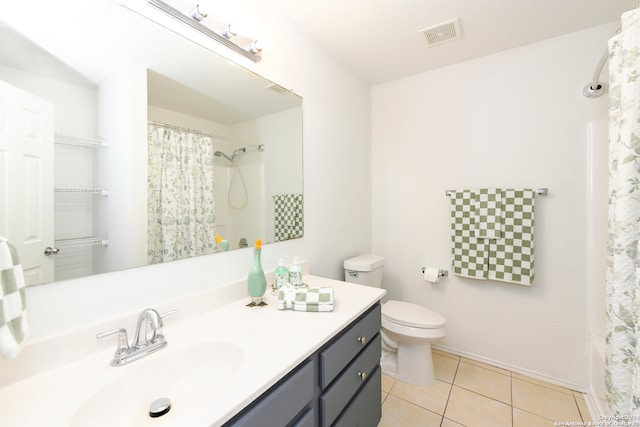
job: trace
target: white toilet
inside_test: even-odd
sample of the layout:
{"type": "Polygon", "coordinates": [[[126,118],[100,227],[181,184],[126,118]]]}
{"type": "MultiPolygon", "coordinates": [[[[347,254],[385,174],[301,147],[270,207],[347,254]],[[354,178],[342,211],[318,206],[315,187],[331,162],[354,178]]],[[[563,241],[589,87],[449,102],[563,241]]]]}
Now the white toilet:
{"type": "MultiPolygon", "coordinates": [[[[446,335],[446,321],[440,314],[419,305],[400,301],[390,300],[382,305],[382,328],[381,332],[382,342],[382,351],[381,366],[384,373],[401,381],[422,386],[432,385],[435,381],[435,377],[430,343],[446,335]]],[[[344,261],[345,281],[358,284],[381,288],[384,258],[374,255],[361,255],[344,261]]]]}

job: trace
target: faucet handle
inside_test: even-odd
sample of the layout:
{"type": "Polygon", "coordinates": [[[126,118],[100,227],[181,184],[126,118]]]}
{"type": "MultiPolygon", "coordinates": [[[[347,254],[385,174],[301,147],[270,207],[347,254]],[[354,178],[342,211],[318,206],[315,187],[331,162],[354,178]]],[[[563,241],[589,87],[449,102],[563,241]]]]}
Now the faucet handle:
{"type": "Polygon", "coordinates": [[[176,309],[172,309],[174,310],[171,310],[162,314],[160,314],[160,318],[163,319],[168,316],[178,313],[178,310],[176,309]]]}
{"type": "Polygon", "coordinates": [[[178,312],[177,308],[169,311],[162,314],[158,314],[159,319],[158,326],[157,330],[154,331],[154,334],[152,340],[154,342],[165,339],[164,338],[164,334],[162,330],[164,326],[164,324],[163,319],[166,317],[177,313],[178,312]]]}
{"type": "Polygon", "coordinates": [[[116,329],[103,332],[96,335],[96,339],[101,339],[113,335],[118,334],[118,341],[115,353],[114,354],[114,361],[117,359],[121,359],[123,355],[127,354],[130,350],[127,336],[127,332],[125,328],[116,329]]]}

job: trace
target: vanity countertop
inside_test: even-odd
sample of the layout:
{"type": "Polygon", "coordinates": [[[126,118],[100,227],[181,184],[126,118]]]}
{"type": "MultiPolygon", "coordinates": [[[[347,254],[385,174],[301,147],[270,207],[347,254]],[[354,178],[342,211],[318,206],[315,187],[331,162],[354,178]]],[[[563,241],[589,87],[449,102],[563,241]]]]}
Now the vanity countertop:
{"type": "MultiPolygon", "coordinates": [[[[334,290],[334,310],[330,312],[300,312],[289,310],[278,310],[276,297],[267,292],[265,299],[268,305],[261,307],[246,307],[249,298],[233,299],[203,314],[165,318],[164,332],[170,348],[173,339],[179,345],[181,337],[210,335],[223,330],[240,331],[250,338],[240,370],[225,381],[223,392],[212,392],[212,397],[207,399],[207,389],[202,390],[203,403],[184,411],[175,410],[160,418],[146,418],[142,425],[183,426],[220,426],[277,382],[385,295],[385,290],[309,275],[304,277],[304,282],[311,287],[333,286],[334,290]]],[[[115,346],[115,341],[109,351],[103,351],[0,388],[0,423],[4,426],[27,426],[33,413],[38,411],[51,393],[57,392],[81,372],[90,372],[98,368],[110,374],[122,369],[134,370],[146,362],[169,350],[165,349],[122,367],[110,367],[109,363],[115,346]]],[[[47,426],[68,426],[71,415],[75,410],[71,406],[67,411],[69,418],[64,416],[59,420],[52,416],[48,419],[47,426]]],[[[90,391],[73,389],[69,400],[80,402],[87,398],[90,391]]]]}

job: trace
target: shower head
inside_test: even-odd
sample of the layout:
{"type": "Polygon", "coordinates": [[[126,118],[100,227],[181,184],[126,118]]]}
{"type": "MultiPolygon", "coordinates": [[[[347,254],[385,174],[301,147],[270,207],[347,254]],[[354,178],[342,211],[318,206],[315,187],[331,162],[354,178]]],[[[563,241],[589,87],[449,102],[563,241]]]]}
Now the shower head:
{"type": "Polygon", "coordinates": [[[214,156],[218,156],[218,157],[222,156],[224,157],[231,162],[234,160],[231,156],[229,156],[226,154],[220,151],[215,151],[214,154],[214,156]]]}
{"type": "Polygon", "coordinates": [[[226,158],[229,162],[234,162],[237,157],[241,154],[245,152],[246,152],[246,148],[244,146],[243,148],[237,149],[233,152],[231,156],[228,155],[220,151],[216,151],[214,152],[214,156],[218,156],[218,157],[222,156],[226,158]]]}

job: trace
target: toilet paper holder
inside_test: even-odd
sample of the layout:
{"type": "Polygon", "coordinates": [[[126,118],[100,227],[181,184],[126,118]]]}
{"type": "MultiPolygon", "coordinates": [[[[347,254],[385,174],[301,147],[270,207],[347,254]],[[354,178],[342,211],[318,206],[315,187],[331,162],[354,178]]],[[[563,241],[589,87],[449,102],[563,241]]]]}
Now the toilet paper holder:
{"type": "MultiPolygon", "coordinates": [[[[438,272],[438,276],[441,277],[448,277],[448,270],[446,270],[440,269],[438,272]]],[[[422,273],[424,274],[426,267],[422,267],[422,273]]]]}

